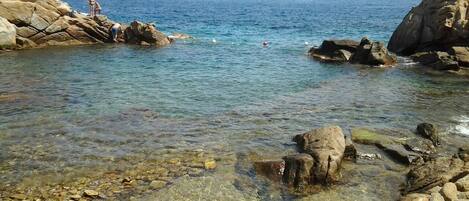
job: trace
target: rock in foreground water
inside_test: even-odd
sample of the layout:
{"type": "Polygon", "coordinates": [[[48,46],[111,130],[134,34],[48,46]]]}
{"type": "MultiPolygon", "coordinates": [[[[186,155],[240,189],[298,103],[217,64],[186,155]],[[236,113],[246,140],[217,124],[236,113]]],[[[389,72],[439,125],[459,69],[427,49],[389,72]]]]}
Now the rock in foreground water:
{"type": "Polygon", "coordinates": [[[315,161],[311,155],[307,154],[296,154],[294,155],[286,156],[283,158],[285,161],[285,169],[283,177],[283,181],[285,185],[292,186],[297,187],[297,188],[306,186],[313,183],[313,166],[315,163],[315,161]]]}
{"type": "Polygon", "coordinates": [[[345,146],[345,138],[341,128],[336,126],[315,129],[305,134],[295,136],[294,141],[296,142],[300,152],[309,154],[313,157],[315,163],[313,172],[314,176],[313,182],[318,183],[329,183],[338,181],[341,176],[340,171],[342,160],[344,156],[345,146]]]}

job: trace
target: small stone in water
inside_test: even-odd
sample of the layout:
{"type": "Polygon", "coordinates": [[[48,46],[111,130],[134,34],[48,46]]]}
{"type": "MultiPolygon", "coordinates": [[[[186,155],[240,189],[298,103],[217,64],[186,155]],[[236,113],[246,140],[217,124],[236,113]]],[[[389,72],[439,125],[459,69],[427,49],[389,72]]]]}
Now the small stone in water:
{"type": "Polygon", "coordinates": [[[167,182],[158,180],[154,180],[156,181],[153,181],[150,183],[150,187],[154,189],[159,189],[164,187],[165,185],[166,187],[167,182]]]}
{"type": "Polygon", "coordinates": [[[217,168],[215,167],[217,166],[215,161],[213,160],[206,160],[204,163],[204,165],[205,169],[210,170],[217,168]]]}
{"type": "Polygon", "coordinates": [[[85,190],[84,193],[85,196],[94,197],[99,195],[99,192],[92,190],[85,190]]]}

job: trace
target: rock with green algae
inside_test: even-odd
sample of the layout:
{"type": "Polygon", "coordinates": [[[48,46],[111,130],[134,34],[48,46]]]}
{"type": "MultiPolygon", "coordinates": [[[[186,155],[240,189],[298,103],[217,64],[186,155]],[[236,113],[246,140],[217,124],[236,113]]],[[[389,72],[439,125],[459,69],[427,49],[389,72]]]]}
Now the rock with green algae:
{"type": "Polygon", "coordinates": [[[353,128],[351,133],[352,137],[352,141],[361,144],[369,145],[390,144],[401,144],[405,142],[405,139],[401,138],[398,138],[381,134],[366,128],[353,128]]]}

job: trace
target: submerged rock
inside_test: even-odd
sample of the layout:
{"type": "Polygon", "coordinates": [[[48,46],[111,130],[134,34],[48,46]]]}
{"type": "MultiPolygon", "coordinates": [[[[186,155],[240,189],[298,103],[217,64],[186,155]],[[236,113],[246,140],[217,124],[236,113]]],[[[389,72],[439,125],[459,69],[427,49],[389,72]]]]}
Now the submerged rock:
{"type": "Polygon", "coordinates": [[[283,160],[267,160],[263,161],[260,161],[254,162],[254,167],[257,175],[262,175],[272,180],[277,181],[281,181],[282,179],[285,168],[285,161],[283,160]]]}
{"type": "Polygon", "coordinates": [[[283,176],[283,183],[289,186],[293,186],[299,188],[313,183],[313,166],[315,161],[311,155],[307,154],[296,154],[294,155],[290,155],[283,158],[285,162],[285,168],[283,176]]]}
{"type": "Polygon", "coordinates": [[[310,49],[309,54],[314,58],[321,61],[326,62],[348,62],[374,66],[385,65],[392,65],[396,63],[397,59],[394,55],[390,54],[382,42],[374,42],[365,37],[360,41],[362,42],[358,42],[351,40],[325,40],[319,48],[314,47],[310,49]]]}
{"type": "Polygon", "coordinates": [[[415,61],[428,66],[432,67],[433,69],[440,70],[454,70],[456,71],[460,69],[458,62],[456,61],[456,57],[455,57],[451,55],[446,52],[438,51],[432,51],[430,52],[420,52],[412,55],[411,58],[415,61]]]}
{"type": "Polygon", "coordinates": [[[300,152],[310,154],[314,158],[315,166],[313,171],[314,177],[314,182],[321,183],[329,183],[338,181],[341,177],[340,170],[342,160],[344,156],[345,146],[345,139],[341,127],[336,126],[322,128],[316,129],[304,134],[295,136],[294,141],[296,142],[300,152]]]}

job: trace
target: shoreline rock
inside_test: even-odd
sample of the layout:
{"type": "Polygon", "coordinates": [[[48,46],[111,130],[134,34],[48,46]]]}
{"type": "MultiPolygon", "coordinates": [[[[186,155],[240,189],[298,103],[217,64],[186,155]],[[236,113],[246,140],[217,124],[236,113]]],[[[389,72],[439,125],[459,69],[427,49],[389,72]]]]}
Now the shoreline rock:
{"type": "Polygon", "coordinates": [[[457,0],[453,1],[447,0],[437,1],[427,0],[423,0],[418,6],[411,9],[397,28],[390,39],[388,46],[389,50],[399,55],[410,56],[415,61],[437,70],[448,70],[457,71],[461,68],[465,68],[469,67],[469,47],[468,38],[469,40],[467,25],[469,25],[466,17],[466,13],[468,2],[464,0],[457,0]]]}
{"type": "MultiPolygon", "coordinates": [[[[36,48],[41,48],[51,46],[61,46],[82,45],[115,42],[112,40],[111,27],[116,23],[101,15],[93,17],[86,16],[76,12],[67,4],[59,0],[32,0],[28,1],[14,0],[8,0],[6,1],[0,1],[0,50],[16,50],[36,48]]],[[[122,34],[120,41],[130,44],[138,44],[153,45],[157,47],[161,47],[169,44],[173,41],[162,33],[158,31],[154,25],[149,24],[145,24],[135,21],[130,26],[122,25],[122,31],[128,34],[124,37],[122,34]]]]}
{"type": "Polygon", "coordinates": [[[397,57],[389,53],[384,44],[385,43],[369,40],[366,36],[359,42],[351,40],[325,40],[319,48],[314,47],[309,50],[309,55],[318,60],[324,62],[340,63],[347,62],[358,64],[368,65],[373,66],[391,66],[397,62],[397,57]]]}

